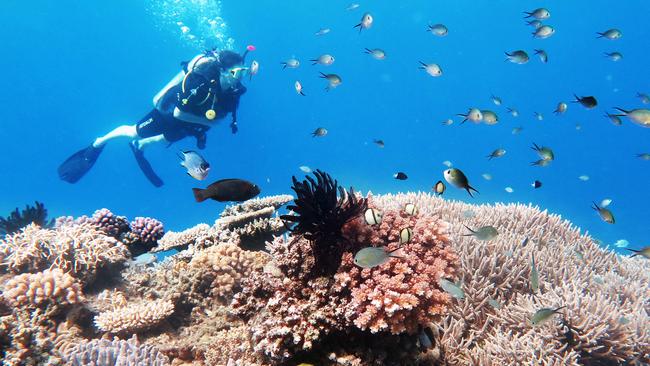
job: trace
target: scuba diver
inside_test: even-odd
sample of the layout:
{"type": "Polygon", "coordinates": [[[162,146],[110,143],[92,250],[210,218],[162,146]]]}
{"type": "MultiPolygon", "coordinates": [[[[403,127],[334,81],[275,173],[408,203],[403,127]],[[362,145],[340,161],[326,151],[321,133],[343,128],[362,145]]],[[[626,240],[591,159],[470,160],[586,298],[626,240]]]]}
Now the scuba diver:
{"type": "Polygon", "coordinates": [[[198,55],[188,62],[182,63],[183,68],[153,99],[154,109],[133,125],[123,125],[98,138],[89,146],[75,153],[57,168],[60,179],[70,183],[76,183],[91,169],[108,141],[121,137],[131,138],[129,145],[140,168],[150,182],[159,188],[163,183],[144,156],[143,148],[152,143],[165,141],[169,145],[186,137],[195,137],[198,149],[204,149],[206,144],[206,133],[217,119],[225,118],[229,112],[232,119],[229,127],[234,135],[238,130],[237,111],[241,95],[246,92],[246,87],[242,85],[241,79],[247,68],[243,66],[248,52],[255,50],[254,46],[248,46],[242,55],[228,50],[217,51],[213,49],[198,55]]]}

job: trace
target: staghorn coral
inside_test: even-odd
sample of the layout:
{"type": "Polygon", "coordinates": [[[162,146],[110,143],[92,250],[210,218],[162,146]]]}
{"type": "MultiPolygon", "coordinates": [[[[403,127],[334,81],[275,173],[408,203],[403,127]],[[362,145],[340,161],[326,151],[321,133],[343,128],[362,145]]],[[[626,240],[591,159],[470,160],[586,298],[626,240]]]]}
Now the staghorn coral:
{"type": "Polygon", "coordinates": [[[41,228],[33,224],[28,225],[18,233],[6,236],[4,240],[0,240],[0,258],[1,268],[15,274],[26,272],[35,272],[50,268],[57,268],[80,280],[85,285],[95,280],[98,271],[116,265],[120,265],[128,259],[129,254],[127,249],[119,241],[100,232],[93,224],[67,225],[59,227],[55,230],[41,228]]]}
{"type": "Polygon", "coordinates": [[[31,308],[40,306],[44,304],[64,305],[65,304],[76,304],[84,301],[80,283],[71,276],[58,269],[53,269],[33,274],[24,274],[16,276],[9,280],[5,285],[3,296],[11,305],[31,308]]]}
{"type": "Polygon", "coordinates": [[[77,345],[68,350],[64,356],[65,363],[74,366],[163,366],[170,365],[169,359],[165,356],[155,347],[148,345],[140,345],[136,336],[126,341],[117,338],[111,341],[106,339],[87,341],[77,345]]]}
{"type": "Polygon", "coordinates": [[[129,304],[123,307],[105,311],[97,315],[94,321],[96,327],[102,331],[115,334],[129,332],[141,332],[149,329],[157,325],[171,315],[174,311],[174,304],[168,300],[160,299],[158,300],[148,301],[140,303],[129,304]]]}
{"type": "Polygon", "coordinates": [[[22,228],[30,224],[34,224],[46,228],[54,226],[54,220],[47,220],[47,210],[42,203],[35,201],[35,206],[26,205],[24,210],[20,211],[17,207],[7,218],[0,217],[0,236],[17,232],[22,228]]]}

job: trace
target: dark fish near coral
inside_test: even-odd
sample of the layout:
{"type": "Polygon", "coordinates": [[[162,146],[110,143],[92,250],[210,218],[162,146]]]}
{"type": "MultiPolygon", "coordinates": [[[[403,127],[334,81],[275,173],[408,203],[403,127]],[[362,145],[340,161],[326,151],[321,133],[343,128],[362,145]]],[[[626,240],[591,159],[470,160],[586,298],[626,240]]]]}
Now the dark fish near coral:
{"type": "Polygon", "coordinates": [[[543,308],[534,313],[530,320],[532,325],[536,326],[541,324],[553,317],[553,315],[557,314],[560,309],[565,308],[565,305],[554,309],[550,308],[543,308]]]}
{"type": "Polygon", "coordinates": [[[460,169],[452,168],[444,171],[444,177],[447,182],[458,188],[465,189],[471,197],[473,197],[472,192],[480,193],[470,185],[468,180],[464,173],[460,169]]]}
{"type": "Polygon", "coordinates": [[[373,144],[374,142],[378,147],[383,148],[385,147],[385,144],[383,140],[380,140],[377,139],[373,140],[373,144]]]}
{"type": "Polygon", "coordinates": [[[322,127],[318,127],[313,133],[312,131],[312,137],[322,137],[328,134],[328,130],[322,127]]]}
{"type": "Polygon", "coordinates": [[[373,208],[368,208],[364,213],[364,219],[367,224],[373,226],[371,225],[376,225],[381,224],[383,214],[377,210],[373,208]]]}
{"type": "Polygon", "coordinates": [[[433,347],[435,338],[431,329],[431,328],[427,327],[423,327],[420,331],[418,335],[418,338],[420,349],[424,351],[433,347]]]}
{"type": "Polygon", "coordinates": [[[354,263],[358,266],[362,268],[373,268],[381,265],[387,262],[392,258],[402,258],[393,254],[394,252],[400,249],[400,248],[391,251],[387,251],[384,247],[367,247],[362,249],[356,253],[354,259],[354,263]]]}
{"type": "Polygon", "coordinates": [[[441,181],[439,181],[434,185],[433,190],[436,195],[440,196],[445,192],[446,188],[445,184],[441,181]]]}
{"type": "Polygon", "coordinates": [[[639,250],[624,248],[627,250],[636,253],[630,256],[633,257],[634,257],[639,255],[648,259],[650,259],[650,246],[647,246],[639,250]]]}
{"type": "Polygon", "coordinates": [[[179,153],[179,158],[183,161],[179,164],[187,169],[187,174],[194,178],[198,180],[204,180],[207,176],[210,170],[210,166],[201,155],[194,151],[184,151],[179,153]]]}
{"type": "Polygon", "coordinates": [[[530,185],[534,188],[537,189],[541,187],[542,186],[542,182],[538,180],[536,180],[530,185]]]}
{"type": "Polygon", "coordinates": [[[227,202],[231,201],[238,202],[245,201],[256,196],[261,192],[258,186],[245,180],[239,179],[223,179],[209,185],[206,189],[192,188],[196,202],[202,202],[208,199],[212,199],[221,202],[227,202]]]}
{"type": "Polygon", "coordinates": [[[405,173],[401,172],[398,172],[394,174],[393,177],[398,180],[407,180],[408,178],[408,177],[405,173]]]}
{"type": "Polygon", "coordinates": [[[592,96],[588,96],[578,97],[578,96],[574,94],[574,96],[576,100],[574,102],[580,103],[583,106],[588,109],[592,109],[596,107],[598,103],[597,102],[596,98],[592,96]]]}
{"type": "Polygon", "coordinates": [[[593,203],[593,209],[598,212],[599,215],[603,221],[610,224],[614,224],[615,222],[614,216],[610,210],[606,208],[598,206],[599,205],[594,202],[593,203]]]}

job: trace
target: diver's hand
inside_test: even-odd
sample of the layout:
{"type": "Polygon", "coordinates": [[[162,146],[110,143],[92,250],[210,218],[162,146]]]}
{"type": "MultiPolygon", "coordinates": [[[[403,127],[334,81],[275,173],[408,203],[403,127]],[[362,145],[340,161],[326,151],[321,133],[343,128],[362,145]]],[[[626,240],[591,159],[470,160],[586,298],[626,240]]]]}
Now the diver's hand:
{"type": "Polygon", "coordinates": [[[236,134],[238,131],[238,125],[236,121],[232,121],[234,122],[231,122],[230,126],[232,134],[236,134]]]}

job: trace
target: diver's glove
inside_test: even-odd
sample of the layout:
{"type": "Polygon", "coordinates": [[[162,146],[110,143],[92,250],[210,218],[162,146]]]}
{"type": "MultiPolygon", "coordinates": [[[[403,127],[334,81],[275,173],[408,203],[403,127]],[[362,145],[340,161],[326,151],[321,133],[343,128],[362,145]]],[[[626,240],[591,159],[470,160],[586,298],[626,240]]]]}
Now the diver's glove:
{"type": "Polygon", "coordinates": [[[238,125],[236,121],[232,121],[230,125],[231,130],[232,134],[236,134],[238,131],[238,125]]]}

